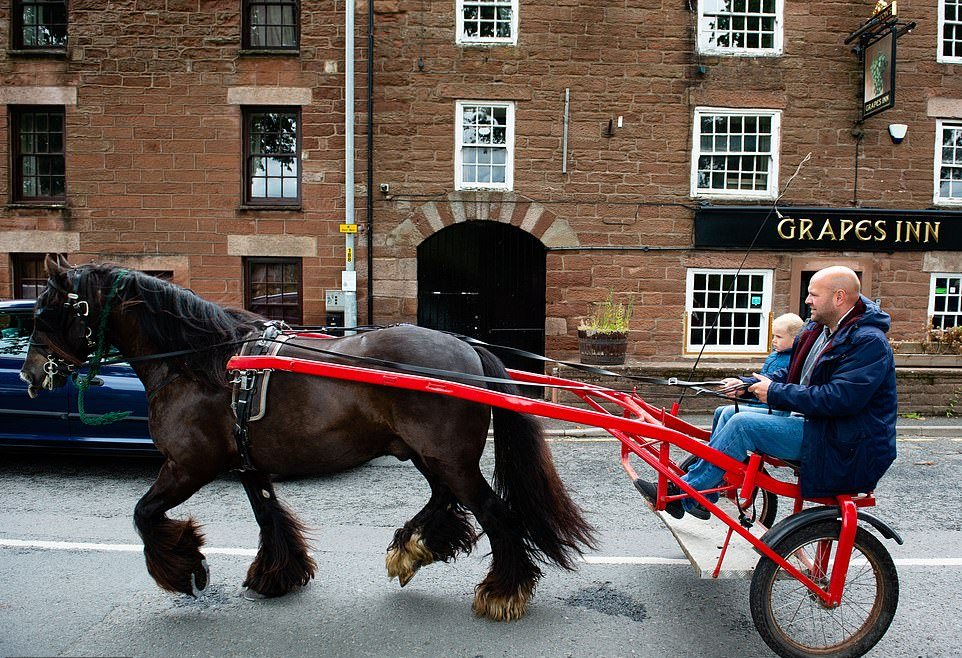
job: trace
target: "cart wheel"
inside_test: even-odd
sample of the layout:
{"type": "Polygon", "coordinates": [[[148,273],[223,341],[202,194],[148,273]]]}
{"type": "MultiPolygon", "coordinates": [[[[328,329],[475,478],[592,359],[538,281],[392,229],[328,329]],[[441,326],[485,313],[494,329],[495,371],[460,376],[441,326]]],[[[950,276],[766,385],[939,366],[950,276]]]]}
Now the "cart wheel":
{"type": "MultiPolygon", "coordinates": [[[[854,658],[866,653],[881,639],[892,621],[898,604],[899,584],[894,562],[879,540],[863,528],[858,528],[841,604],[838,608],[829,609],[803,585],[768,558],[763,556],[754,571],[750,593],[750,607],[756,628],[770,648],[784,658],[803,658],[831,656],[835,658],[854,658]]],[[[829,550],[828,564],[834,564],[841,521],[830,520],[811,523],[791,533],[771,548],[782,557],[792,556],[788,561],[803,572],[809,573],[818,551],[829,550]]],[[[828,587],[828,575],[823,586],[828,587]]]]}
{"type": "MultiPolygon", "coordinates": [[[[758,489],[752,502],[752,506],[745,510],[751,520],[760,524],[767,528],[771,528],[774,524],[776,519],[778,508],[778,496],[771,492],[758,489]],[[761,496],[760,507],[756,505],[759,493],[761,496]]],[[[693,455],[690,455],[678,466],[686,473],[698,458],[693,455]]],[[[767,473],[763,466],[762,471],[767,473]]]]}

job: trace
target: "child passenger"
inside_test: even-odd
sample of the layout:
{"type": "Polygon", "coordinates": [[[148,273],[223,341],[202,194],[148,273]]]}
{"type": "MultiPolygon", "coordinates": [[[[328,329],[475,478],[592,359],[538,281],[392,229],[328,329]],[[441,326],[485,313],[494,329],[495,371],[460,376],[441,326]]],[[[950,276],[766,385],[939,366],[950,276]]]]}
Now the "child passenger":
{"type": "Polygon", "coordinates": [[[797,314],[787,313],[776,318],[772,323],[772,350],[765,361],[760,374],[767,375],[783,367],[788,367],[792,352],[794,339],[805,323],[797,314]]]}
{"type": "MultiPolygon", "coordinates": [[[[793,313],[787,313],[776,318],[772,323],[772,351],[766,359],[759,374],[768,375],[782,368],[788,368],[793,348],[794,339],[805,323],[799,316],[793,313]]],[[[787,412],[772,410],[766,405],[754,403],[742,403],[737,406],[739,410],[755,412],[770,413],[778,415],[787,415],[787,412]]],[[[713,419],[712,428],[713,432],[720,417],[724,414],[732,414],[736,408],[733,404],[716,408],[713,419]]]]}

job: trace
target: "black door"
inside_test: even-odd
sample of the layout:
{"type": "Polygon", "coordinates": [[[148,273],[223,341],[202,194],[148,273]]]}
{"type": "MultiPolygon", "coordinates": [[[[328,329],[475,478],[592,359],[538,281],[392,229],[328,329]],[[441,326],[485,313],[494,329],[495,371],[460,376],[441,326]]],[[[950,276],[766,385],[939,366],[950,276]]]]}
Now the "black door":
{"type": "MultiPolygon", "coordinates": [[[[815,270],[802,270],[800,280],[800,288],[798,292],[798,315],[807,322],[811,317],[811,310],[805,302],[808,295],[808,287],[812,278],[816,272],[815,270]]],[[[861,283],[863,276],[862,271],[855,271],[861,283]]]]}
{"type": "MultiPolygon", "coordinates": [[[[516,226],[494,222],[481,221],[455,224],[432,235],[418,247],[418,325],[468,335],[492,344],[503,345],[542,354],[544,350],[546,250],[540,241],[516,226]]],[[[543,373],[543,363],[494,350],[509,367],[543,373]]]]}

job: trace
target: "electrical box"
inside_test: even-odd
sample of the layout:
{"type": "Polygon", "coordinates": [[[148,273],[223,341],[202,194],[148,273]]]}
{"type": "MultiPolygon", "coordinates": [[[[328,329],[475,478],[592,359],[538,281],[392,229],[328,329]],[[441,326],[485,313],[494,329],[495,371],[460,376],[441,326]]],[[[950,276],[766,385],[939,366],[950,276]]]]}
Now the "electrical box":
{"type": "Polygon", "coordinates": [[[325,306],[327,311],[344,311],[344,292],[340,290],[325,290],[325,306]]]}
{"type": "Polygon", "coordinates": [[[344,328],[344,315],[343,311],[334,311],[328,310],[325,317],[325,329],[326,333],[336,336],[344,336],[343,326],[344,328]]]}

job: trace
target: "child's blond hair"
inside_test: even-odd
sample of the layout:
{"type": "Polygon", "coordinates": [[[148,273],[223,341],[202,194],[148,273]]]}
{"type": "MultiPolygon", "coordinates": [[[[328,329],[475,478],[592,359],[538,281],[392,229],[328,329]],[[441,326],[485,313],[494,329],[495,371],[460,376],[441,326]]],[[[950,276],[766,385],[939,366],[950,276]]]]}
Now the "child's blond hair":
{"type": "Polygon", "coordinates": [[[777,327],[783,329],[791,336],[796,336],[805,324],[801,317],[793,313],[786,313],[774,319],[772,323],[773,329],[777,327]]]}

